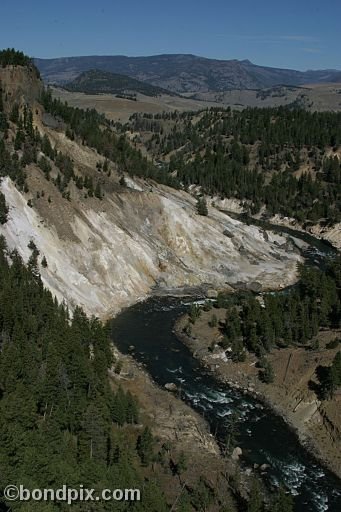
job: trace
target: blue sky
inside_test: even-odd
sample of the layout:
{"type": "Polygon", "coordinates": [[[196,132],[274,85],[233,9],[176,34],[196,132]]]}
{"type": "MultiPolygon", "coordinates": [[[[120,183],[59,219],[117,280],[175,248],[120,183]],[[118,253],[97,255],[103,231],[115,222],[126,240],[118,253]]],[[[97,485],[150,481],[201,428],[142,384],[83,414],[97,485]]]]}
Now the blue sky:
{"type": "Polygon", "coordinates": [[[333,68],[341,70],[341,32],[340,28],[341,12],[341,0],[251,0],[170,0],[166,2],[151,0],[91,0],[61,0],[55,1],[43,0],[1,0],[0,13],[0,47],[15,47],[34,57],[53,57],[79,55],[149,55],[163,53],[190,53],[220,59],[249,59],[256,64],[301,69],[333,68]]]}

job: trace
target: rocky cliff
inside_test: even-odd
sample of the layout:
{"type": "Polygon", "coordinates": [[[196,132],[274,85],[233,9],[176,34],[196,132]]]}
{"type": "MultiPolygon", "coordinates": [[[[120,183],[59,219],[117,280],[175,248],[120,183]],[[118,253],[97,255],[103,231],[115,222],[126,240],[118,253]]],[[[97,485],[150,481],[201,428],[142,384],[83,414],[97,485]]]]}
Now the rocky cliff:
{"type": "Polygon", "coordinates": [[[7,112],[14,102],[21,104],[28,104],[33,105],[39,97],[43,87],[42,82],[38,79],[35,70],[20,66],[7,66],[3,68],[0,66],[0,87],[1,85],[4,101],[4,108],[7,112]]]}
{"type": "MultiPolygon", "coordinates": [[[[300,258],[295,251],[287,251],[283,237],[265,235],[261,229],[243,224],[210,207],[208,217],[197,216],[193,196],[149,181],[127,179],[127,186],[122,186],[114,163],[110,163],[110,174],[99,173],[98,164],[103,164],[104,158],[81,142],[66,137],[62,123],[46,115],[38,100],[42,84],[29,69],[8,66],[0,71],[0,77],[7,110],[16,102],[22,107],[29,102],[33,112],[33,127],[48,137],[53,148],[70,158],[77,176],[100,181],[105,196],[101,199],[87,196],[71,181],[66,197],[56,186],[59,171],[52,162],[51,176],[48,180],[37,164],[33,163],[25,167],[27,192],[19,191],[9,176],[3,178],[0,186],[9,208],[8,220],[0,229],[11,249],[16,248],[26,261],[31,254],[28,244],[32,239],[39,250],[40,271],[44,283],[60,301],[65,301],[70,306],[81,305],[87,313],[105,317],[112,315],[122,308],[146,297],[153,292],[203,284],[221,288],[257,280],[265,287],[286,286],[296,279],[296,265],[300,258]],[[48,265],[40,264],[44,256],[48,265]]],[[[13,148],[17,128],[10,122],[6,144],[13,148]]],[[[38,162],[42,155],[37,155],[38,162]]]]}

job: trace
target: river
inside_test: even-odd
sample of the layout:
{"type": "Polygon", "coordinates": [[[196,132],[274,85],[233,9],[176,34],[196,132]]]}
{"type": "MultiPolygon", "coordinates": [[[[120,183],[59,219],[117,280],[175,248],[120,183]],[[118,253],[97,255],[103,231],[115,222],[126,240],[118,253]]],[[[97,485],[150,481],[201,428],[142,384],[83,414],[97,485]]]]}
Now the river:
{"type": "MultiPolygon", "coordinates": [[[[136,360],[143,363],[147,371],[160,386],[164,386],[167,382],[175,382],[181,390],[181,397],[194,409],[204,415],[218,439],[225,439],[229,418],[234,412],[237,417],[238,445],[243,449],[242,462],[244,466],[251,467],[255,464],[269,464],[268,468],[263,476],[266,484],[271,487],[285,484],[294,496],[295,512],[341,511],[341,481],[312,457],[299,442],[295,433],[291,431],[282,419],[254,398],[245,395],[240,391],[218,383],[201,365],[192,355],[189,350],[172,332],[176,319],[186,311],[190,304],[186,299],[157,297],[137,304],[125,310],[113,320],[113,339],[120,350],[127,354],[131,345],[135,346],[134,355],[136,360]]],[[[310,247],[306,254],[311,264],[318,263],[333,250],[327,245],[313,237],[291,230],[293,235],[310,243],[310,247]]]]}

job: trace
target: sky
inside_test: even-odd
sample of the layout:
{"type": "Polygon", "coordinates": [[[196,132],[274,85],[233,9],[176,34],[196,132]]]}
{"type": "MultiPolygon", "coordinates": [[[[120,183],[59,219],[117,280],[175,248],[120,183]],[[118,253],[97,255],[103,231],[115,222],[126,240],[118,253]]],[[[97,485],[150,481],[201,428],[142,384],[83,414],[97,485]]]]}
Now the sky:
{"type": "Polygon", "coordinates": [[[0,48],[14,47],[31,56],[45,58],[86,55],[125,55],[132,56],[171,53],[188,53],[216,59],[249,59],[255,64],[304,70],[309,69],[341,69],[341,0],[233,0],[170,0],[166,2],[153,0],[56,0],[1,0],[0,11],[0,48]]]}

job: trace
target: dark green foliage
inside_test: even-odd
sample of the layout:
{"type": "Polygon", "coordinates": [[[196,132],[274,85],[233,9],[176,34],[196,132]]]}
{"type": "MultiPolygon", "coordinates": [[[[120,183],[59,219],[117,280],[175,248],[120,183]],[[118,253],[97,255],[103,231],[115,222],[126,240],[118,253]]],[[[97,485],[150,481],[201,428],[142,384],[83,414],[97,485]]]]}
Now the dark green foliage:
{"type": "Polygon", "coordinates": [[[178,460],[176,464],[176,472],[179,476],[187,470],[187,462],[186,457],[183,451],[182,451],[179,456],[178,460]]]}
{"type": "Polygon", "coordinates": [[[119,181],[120,186],[122,187],[126,187],[127,185],[125,177],[122,175],[119,181]]]}
{"type": "Polygon", "coordinates": [[[5,145],[5,138],[1,139],[1,131],[0,134],[0,176],[9,176],[16,184],[20,190],[28,191],[26,180],[26,174],[25,167],[34,162],[37,162],[37,154],[41,144],[41,140],[38,131],[33,129],[33,118],[31,110],[25,106],[21,114],[19,111],[18,105],[14,104],[10,116],[11,121],[17,123],[17,127],[14,143],[14,153],[5,145]]]}
{"type": "Polygon", "coordinates": [[[293,499],[291,495],[287,493],[282,489],[281,488],[279,492],[276,496],[272,503],[271,507],[271,511],[274,512],[292,512],[293,510],[293,499]]]}
{"type": "Polygon", "coordinates": [[[210,485],[202,478],[200,478],[196,486],[192,491],[191,502],[195,509],[199,511],[204,512],[207,510],[214,500],[214,491],[210,485]]]}
{"type": "Polygon", "coordinates": [[[34,69],[37,75],[39,76],[39,72],[33,63],[31,58],[25,55],[23,52],[17,51],[13,48],[8,48],[0,51],[0,64],[3,68],[9,65],[16,66],[21,66],[28,67],[34,69]]]}
{"type": "Polygon", "coordinates": [[[333,349],[338,347],[341,342],[341,339],[339,338],[335,338],[335,339],[326,344],[326,349],[333,349]]]}
{"type": "Polygon", "coordinates": [[[23,131],[19,129],[18,130],[16,133],[16,135],[14,143],[14,148],[16,151],[22,148],[22,146],[25,141],[25,135],[23,131]]]}
{"type": "Polygon", "coordinates": [[[44,156],[42,156],[39,160],[38,164],[40,168],[44,173],[45,177],[49,182],[50,179],[50,173],[52,168],[50,163],[46,157],[44,156]]]}
{"type": "Polygon", "coordinates": [[[120,386],[117,391],[112,398],[111,403],[111,417],[114,422],[121,426],[127,423],[131,423],[134,424],[138,423],[138,409],[136,401],[130,393],[125,393],[120,386]]]}
{"type": "Polygon", "coordinates": [[[83,143],[95,149],[109,160],[115,162],[119,170],[126,171],[132,175],[155,179],[157,182],[176,186],[176,180],[166,172],[159,170],[155,167],[143,156],[141,152],[132,147],[124,135],[118,135],[113,132],[110,122],[102,115],[98,114],[95,110],[84,110],[68,106],[67,104],[52,98],[51,92],[47,89],[43,94],[41,100],[45,110],[55,116],[61,117],[73,132],[77,136],[81,139],[83,143]]]}
{"type": "Polygon", "coordinates": [[[197,213],[202,216],[206,216],[208,215],[208,211],[206,201],[204,197],[201,197],[197,199],[196,210],[197,208],[197,213]]]}
{"type": "Polygon", "coordinates": [[[19,107],[17,103],[14,103],[11,110],[9,118],[11,122],[17,124],[19,120],[19,107]]]}
{"type": "Polygon", "coordinates": [[[238,431],[238,414],[234,411],[229,418],[227,423],[226,430],[225,439],[223,443],[223,452],[225,456],[231,454],[233,450],[237,445],[238,431]]]}
{"type": "Polygon", "coordinates": [[[99,182],[97,182],[96,187],[94,193],[95,197],[99,199],[102,199],[103,196],[101,191],[101,187],[99,182]]]}
{"type": "MultiPolygon", "coordinates": [[[[232,304],[227,306],[226,321],[223,331],[225,336],[222,343],[224,348],[232,347],[232,357],[238,361],[243,354],[244,347],[260,356],[269,351],[274,346],[282,347],[294,344],[305,345],[317,335],[320,327],[339,327],[341,315],[340,290],[338,283],[338,278],[341,265],[341,259],[338,255],[324,271],[302,266],[300,268],[300,282],[296,287],[285,292],[276,294],[268,293],[263,295],[264,308],[252,293],[245,293],[236,295],[232,304]]],[[[271,371],[264,372],[271,379],[271,371]]]]}
{"type": "Polygon", "coordinates": [[[264,357],[261,361],[262,371],[260,371],[259,376],[261,381],[267,384],[273,383],[274,379],[274,374],[273,369],[271,363],[266,359],[264,357]]]}
{"type": "Polygon", "coordinates": [[[154,442],[152,434],[149,427],[145,427],[142,433],[139,437],[137,441],[137,451],[140,457],[141,461],[143,465],[149,465],[153,457],[153,446],[154,442]]]}
{"type": "Polygon", "coordinates": [[[201,311],[200,306],[199,306],[196,304],[192,304],[190,308],[189,315],[189,319],[192,324],[194,324],[201,314],[201,311]]]}
{"type": "Polygon", "coordinates": [[[166,164],[166,157],[170,157],[169,171],[175,173],[185,188],[192,184],[201,186],[204,193],[224,197],[234,197],[246,201],[251,214],[257,213],[264,203],[270,214],[277,213],[294,217],[303,222],[308,219],[316,222],[321,219],[334,223],[341,219],[341,168],[339,158],[327,156],[327,149],[341,145],[340,129],[341,113],[313,113],[298,109],[280,107],[271,109],[247,108],[241,112],[214,108],[202,112],[198,119],[198,113],[167,113],[151,116],[139,114],[132,116],[128,125],[131,130],[145,132],[149,137],[145,147],[166,164]],[[310,163],[316,177],[303,173],[299,178],[294,174],[306,160],[310,163]]]}
{"type": "Polygon", "coordinates": [[[338,351],[330,367],[317,367],[317,374],[320,381],[320,389],[321,397],[325,399],[332,398],[336,390],[341,387],[341,351],[338,351]]]}
{"type": "Polygon", "coordinates": [[[55,158],[55,152],[52,147],[49,139],[45,133],[41,141],[41,150],[45,155],[47,157],[54,161],[55,158]]]}
{"type": "MultiPolygon", "coordinates": [[[[125,98],[127,91],[131,91],[149,96],[157,96],[163,94],[168,94],[175,95],[175,94],[161,88],[148,83],[137,80],[128,76],[97,69],[85,71],[71,82],[66,84],[64,88],[68,90],[82,92],[88,94],[100,94],[102,93],[115,94],[119,97],[125,98]]],[[[135,99],[129,95],[128,95],[128,99],[135,99]]]]}
{"type": "Polygon", "coordinates": [[[7,220],[8,210],[8,206],[7,206],[4,194],[0,191],[0,224],[5,224],[7,220]]]}
{"type": "MultiPolygon", "coordinates": [[[[142,488],[143,501],[136,504],[125,503],[117,504],[117,510],[158,511],[167,511],[166,503],[161,491],[151,481],[144,481],[140,466],[137,462],[136,435],[127,435],[125,424],[138,422],[138,406],[132,395],[120,388],[113,394],[110,388],[107,371],[112,364],[112,354],[109,337],[109,330],[94,318],[88,319],[80,308],[75,308],[72,320],[65,306],[58,304],[49,291],[44,288],[39,276],[32,273],[24,264],[17,252],[8,253],[4,240],[1,236],[0,244],[0,490],[12,482],[19,482],[30,488],[60,488],[62,484],[75,487],[81,482],[89,487],[104,488],[142,488]],[[122,411],[122,426],[118,427],[112,416],[119,403],[122,411]]],[[[138,452],[145,464],[150,461],[153,441],[149,429],[142,431],[138,452]]],[[[48,511],[65,510],[59,503],[49,503],[48,511]]],[[[105,503],[96,503],[96,510],[109,510],[105,503]]],[[[38,249],[32,241],[30,247],[32,254],[37,255],[38,249]]],[[[26,510],[27,504],[17,504],[16,510],[26,510]]]]}

